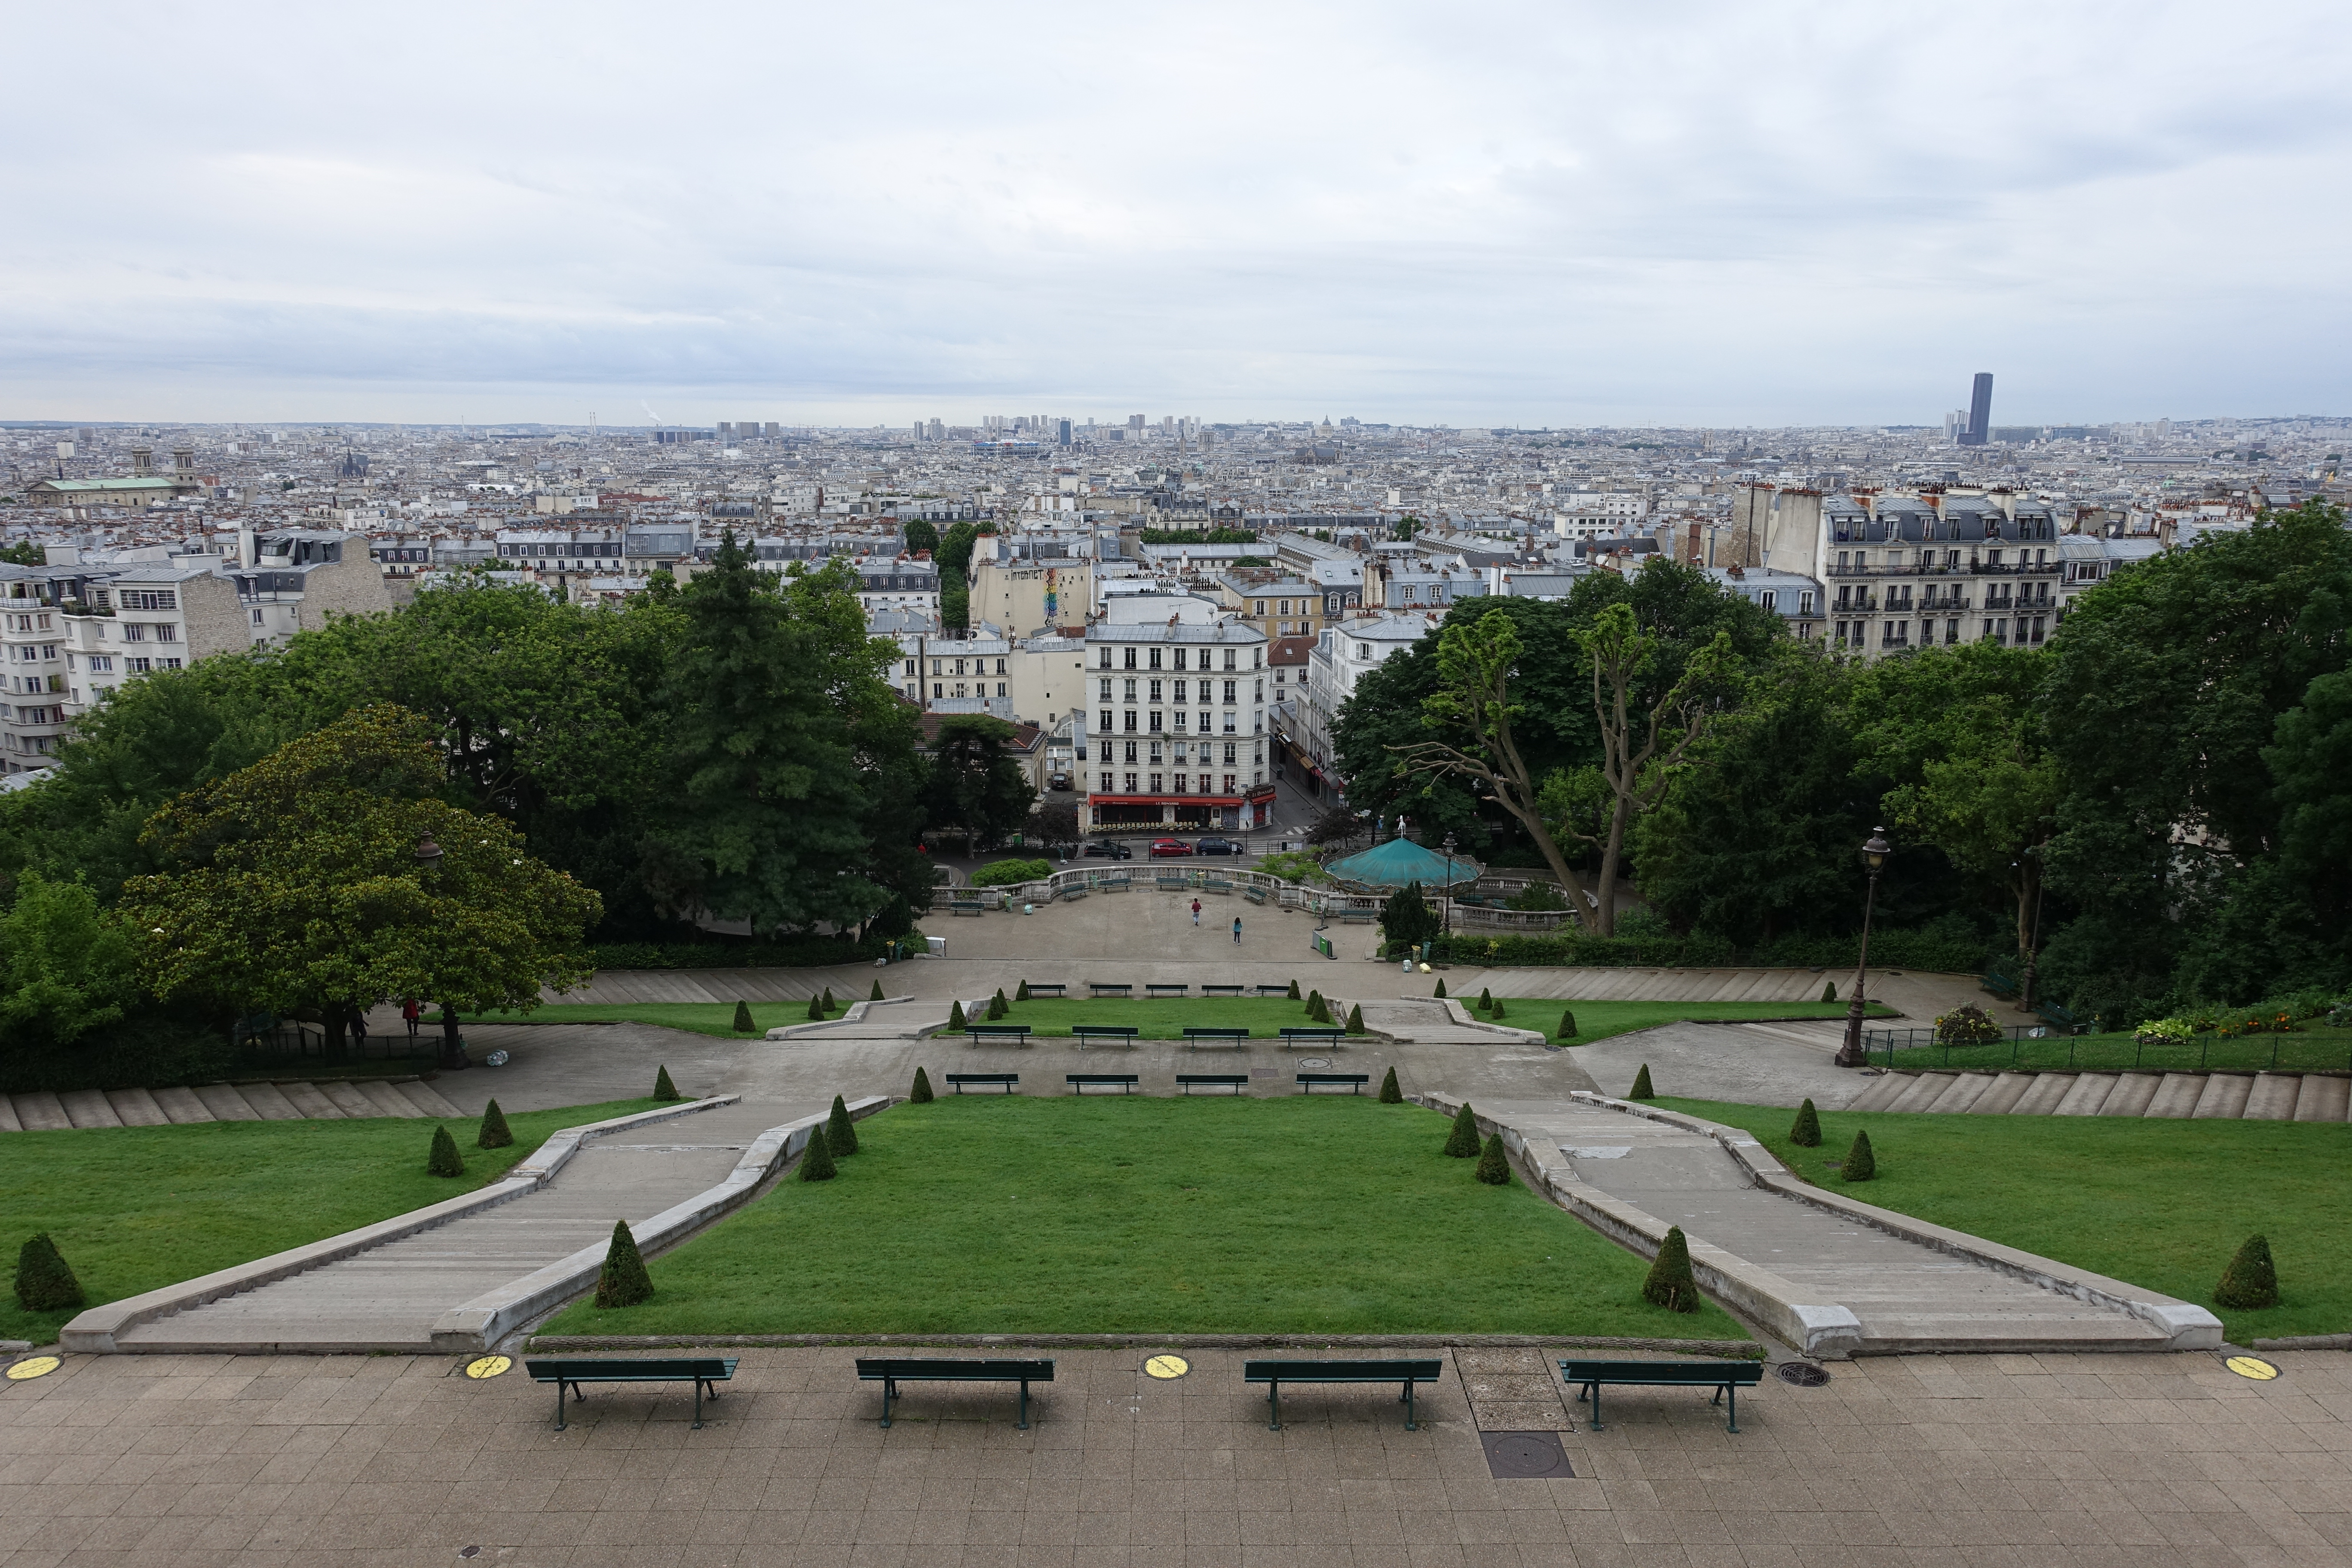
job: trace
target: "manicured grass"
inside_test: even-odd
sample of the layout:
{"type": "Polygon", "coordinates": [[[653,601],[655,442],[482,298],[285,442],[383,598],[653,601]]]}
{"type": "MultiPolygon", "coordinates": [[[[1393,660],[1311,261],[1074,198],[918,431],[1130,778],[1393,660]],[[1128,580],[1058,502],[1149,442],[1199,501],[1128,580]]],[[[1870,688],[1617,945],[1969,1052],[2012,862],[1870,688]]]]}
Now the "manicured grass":
{"type": "MultiPolygon", "coordinates": [[[[1895,1051],[1891,1059],[1896,1068],[1974,1068],[1995,1070],[2010,1068],[2189,1070],[2210,1068],[2346,1070],[2352,1068],[2352,1029],[2311,1026],[2288,1034],[2265,1034],[2224,1037],[2211,1034],[2197,1036],[2182,1044],[2142,1046],[2130,1033],[2006,1040],[1978,1047],[1955,1047],[1926,1044],[1895,1051]]],[[[1873,1062],[1889,1060],[1885,1051],[1873,1050],[1873,1062]]]]}
{"type": "MultiPolygon", "coordinates": [[[[436,1179],[424,1169],[436,1121],[418,1119],[237,1122],[0,1134],[0,1264],[12,1279],[18,1247],[36,1232],[50,1232],[93,1305],[140,1293],[333,1235],[477,1189],[501,1175],[559,1129],[655,1108],[649,1099],[508,1115],[515,1144],[496,1151],[476,1148],[477,1121],[447,1121],[466,1162],[465,1177],[436,1179]]],[[[27,1312],[8,1289],[0,1290],[0,1336],[48,1343],[73,1311],[27,1312]]]]}
{"type": "Polygon", "coordinates": [[[925,1106],[901,1105],[858,1124],[860,1149],[829,1183],[786,1180],[766,1197],[650,1265],[657,1294],[646,1305],[611,1311],[577,1304],[548,1325],[551,1333],[824,1332],[1431,1332],[1628,1335],[1696,1339],[1747,1337],[1718,1308],[1681,1315],[1648,1306],[1638,1293],[1647,1266],[1523,1188],[1478,1184],[1471,1162],[1443,1156],[1448,1120],[1422,1109],[1351,1097],[1250,1099],[950,1097],[925,1106]]]}
{"type": "MultiPolygon", "coordinates": [[[[751,1034],[740,1033],[733,1028],[734,1004],[545,1004],[531,1012],[484,1015],[477,1021],[515,1024],[585,1024],[641,1023],[731,1039],[758,1039],[770,1028],[813,1022],[806,1000],[750,1004],[756,1027],[751,1034]]],[[[838,1019],[846,1013],[846,1005],[838,1005],[826,1016],[838,1019]]]]}
{"type": "Polygon", "coordinates": [[[1822,1146],[1803,1150],[1787,1143],[1793,1110],[1663,1098],[1662,1106],[1748,1130],[1798,1174],[1872,1204],[2091,1269],[2207,1307],[2222,1318],[2232,1342],[2352,1330],[2352,1124],[1822,1111],[1822,1146]],[[2255,1232],[2266,1235],[2277,1258],[2283,1300],[2279,1307],[2253,1312],[2226,1310],[2211,1294],[2234,1250],[2255,1232]],[[1843,1160],[1858,1130],[1870,1132],[1877,1179],[1846,1187],[1826,1163],[1843,1160]]]}
{"type": "MultiPolygon", "coordinates": [[[[1498,1020],[1476,1008],[1477,992],[1455,996],[1475,1019],[1543,1032],[1557,1041],[1563,1011],[1573,1011],[1580,1033],[1561,1043],[1580,1047],[1620,1034],[1676,1022],[1843,1018],[1848,1009],[1845,1003],[1584,1001],[1556,998],[1500,997],[1506,1015],[1498,1020]]],[[[1877,1004],[1866,1004],[1868,1016],[1892,1016],[1895,1010],[1877,1004]]]]}

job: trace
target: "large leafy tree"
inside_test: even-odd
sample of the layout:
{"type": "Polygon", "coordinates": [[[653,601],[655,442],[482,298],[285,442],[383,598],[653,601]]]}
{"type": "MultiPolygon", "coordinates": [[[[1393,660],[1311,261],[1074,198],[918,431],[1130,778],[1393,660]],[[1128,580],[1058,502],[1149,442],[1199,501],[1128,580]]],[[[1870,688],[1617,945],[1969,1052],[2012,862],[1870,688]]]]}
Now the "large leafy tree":
{"type": "Polygon", "coordinates": [[[349,715],[172,803],[151,820],[142,837],[168,869],[129,880],[116,915],[136,941],[146,984],[159,996],[194,998],[245,1011],[321,1012],[337,1043],[349,1008],[404,995],[440,1001],[453,1043],[459,1013],[536,1006],[542,986],[576,984],[590,973],[583,935],[600,913],[596,893],[535,858],[505,820],[447,804],[443,765],[428,720],[387,704],[349,715]]]}
{"type": "Polygon", "coordinates": [[[51,881],[30,872],[20,880],[13,905],[0,919],[0,1041],[9,1052],[33,1052],[69,1045],[92,1030],[119,1021],[144,998],[136,975],[133,946],[119,926],[102,917],[93,892],[81,883],[51,881]]]}
{"type": "Polygon", "coordinates": [[[654,853],[661,890],[677,913],[748,921],[757,933],[806,931],[824,921],[845,927],[863,921],[884,905],[888,892],[869,877],[868,797],[859,773],[857,738],[836,697],[825,660],[826,629],[798,618],[774,576],[756,571],[729,531],[709,566],[677,592],[684,635],[663,693],[674,714],[667,789],[655,831],[654,853]]]}
{"type": "Polygon", "coordinates": [[[1016,760],[1003,749],[1015,733],[1011,724],[985,714],[953,714],[941,718],[932,742],[932,768],[925,799],[929,826],[963,831],[982,850],[995,846],[1025,823],[1036,795],[1016,760]]]}

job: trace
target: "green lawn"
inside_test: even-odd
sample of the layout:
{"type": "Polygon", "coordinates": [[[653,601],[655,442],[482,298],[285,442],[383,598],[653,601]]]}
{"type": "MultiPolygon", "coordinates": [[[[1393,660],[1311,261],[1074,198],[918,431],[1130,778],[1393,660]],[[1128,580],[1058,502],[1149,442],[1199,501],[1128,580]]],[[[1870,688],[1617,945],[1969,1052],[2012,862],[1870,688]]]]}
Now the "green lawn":
{"type": "MultiPolygon", "coordinates": [[[[463,1179],[435,1178],[424,1170],[436,1121],[407,1119],[236,1122],[0,1134],[0,1244],[12,1277],[16,1249],[34,1233],[50,1232],[93,1305],[140,1293],[327,1237],[474,1190],[502,1174],[558,1129],[655,1108],[648,1099],[509,1115],[514,1145],[491,1152],[475,1148],[477,1122],[449,1121],[467,1164],[463,1179]]],[[[72,1311],[27,1312],[10,1291],[0,1291],[0,1336],[47,1343],[72,1311]]]]}
{"type": "MultiPolygon", "coordinates": [[[[1553,998],[1502,998],[1506,1014],[1498,1020],[1477,1010],[1475,992],[1457,997],[1475,1019],[1541,1031],[1555,1039],[1565,1011],[1573,1011],[1579,1032],[1568,1044],[1581,1046],[1621,1034],[1676,1022],[1843,1018],[1848,1009],[1845,1003],[1585,1001],[1553,998]]],[[[1869,1016],[1894,1016],[1894,1010],[1878,1004],[1866,1004],[1869,1016]]]]}
{"type": "Polygon", "coordinates": [[[1523,1188],[1478,1184],[1471,1162],[1443,1157],[1447,1119],[1424,1110],[1357,1098],[948,1097],[928,1106],[901,1105],[858,1124],[860,1149],[828,1184],[793,1180],[650,1266],[658,1294],[642,1307],[607,1310],[576,1304],[548,1325],[548,1333],[852,1332],[1461,1332],[1745,1339],[1743,1331],[1715,1306],[1687,1316],[1649,1307],[1638,1293],[1647,1266],[1523,1188]]]}
{"type": "MultiPolygon", "coordinates": [[[[740,1033],[733,1028],[734,1004],[545,1004],[529,1013],[488,1014],[469,1021],[506,1023],[576,1024],[641,1023],[731,1039],[757,1039],[771,1028],[812,1022],[806,1000],[772,1003],[751,1003],[756,1028],[751,1034],[740,1033]]],[[[839,1005],[826,1016],[838,1019],[846,1012],[846,1005],[839,1005]]]]}
{"type": "MultiPolygon", "coordinates": [[[[2208,1068],[2345,1070],[2352,1068],[2352,1030],[2311,1025],[2289,1034],[2265,1034],[2225,1038],[2207,1033],[2179,1045],[2140,1045],[2133,1034],[2124,1033],[2007,1041],[1964,1048],[1926,1044],[1895,1051],[1891,1060],[1897,1068],[1965,1068],[1995,1070],[2010,1068],[2194,1070],[2208,1068]]],[[[1874,1062],[1888,1060],[1884,1051],[1873,1050],[1874,1062]]]]}
{"type": "Polygon", "coordinates": [[[1800,1150],[1786,1141],[1795,1113],[1784,1109],[1661,1098],[1662,1106],[1748,1130],[1798,1174],[1873,1204],[2138,1284],[2217,1311],[2233,1342],[2352,1330],[2352,1125],[2260,1121],[1823,1112],[1822,1146],[1800,1150]],[[2210,1295],[2236,1247],[2255,1232],[2267,1235],[2278,1261],[2282,1305],[2254,1313],[2222,1310],[2210,1295]],[[1826,1163],[1843,1160],[1858,1130],[1870,1132],[1878,1178],[1846,1189],[1826,1163]]]}

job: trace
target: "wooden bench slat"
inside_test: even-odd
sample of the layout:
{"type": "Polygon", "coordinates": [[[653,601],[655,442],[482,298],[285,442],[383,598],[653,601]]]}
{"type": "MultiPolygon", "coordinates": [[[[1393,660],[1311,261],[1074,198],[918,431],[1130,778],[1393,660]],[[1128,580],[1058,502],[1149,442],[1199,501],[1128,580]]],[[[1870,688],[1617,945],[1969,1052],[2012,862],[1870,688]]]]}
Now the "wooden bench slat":
{"type": "Polygon", "coordinates": [[[899,1381],[1015,1382],[1020,1384],[1019,1429],[1026,1430],[1030,1383],[1055,1381],[1055,1361],[1040,1360],[913,1358],[856,1358],[858,1379],[884,1383],[884,1404],[881,1426],[886,1428],[891,1425],[891,1405],[898,1396],[897,1385],[899,1381]]]}
{"type": "Polygon", "coordinates": [[[567,1430],[564,1394],[568,1386],[575,1402],[585,1402],[584,1384],[689,1381],[695,1385],[694,1429],[702,1429],[701,1407],[706,1389],[712,1399],[719,1397],[716,1383],[732,1380],[740,1357],[672,1358],[626,1360],[612,1358],[583,1359],[552,1358],[525,1359],[526,1373],[536,1383],[553,1384],[556,1389],[556,1430],[567,1430]]]}
{"type": "Polygon", "coordinates": [[[1369,1074],[1300,1073],[1295,1076],[1302,1093],[1309,1093],[1318,1084],[1349,1084],[1352,1091],[1360,1094],[1363,1086],[1369,1082],[1369,1074]]]}
{"type": "Polygon", "coordinates": [[[1407,1405],[1406,1430],[1417,1430],[1413,1392],[1420,1382],[1436,1383],[1442,1378],[1444,1363],[1438,1359],[1398,1361],[1340,1361],[1260,1360],[1244,1362],[1244,1382],[1267,1384],[1270,1412],[1269,1430],[1280,1430],[1278,1395],[1283,1382],[1351,1384],[1401,1383],[1402,1389],[1399,1402],[1407,1405]]]}
{"type": "Polygon", "coordinates": [[[1176,1080],[1183,1092],[1188,1094],[1193,1086],[1228,1087],[1237,1090],[1245,1089],[1251,1081],[1247,1074],[1233,1075],[1178,1074],[1176,1080]]]}
{"type": "Polygon", "coordinates": [[[1558,1363],[1565,1384],[1580,1388],[1577,1400],[1591,1403],[1591,1429],[1601,1430],[1600,1390],[1602,1385],[1645,1386],[1715,1387],[1716,1394],[1709,1404],[1728,1402],[1727,1431],[1737,1434],[1737,1389],[1760,1384],[1764,1366],[1759,1362],[1676,1363],[1562,1359],[1558,1363]]]}
{"type": "Polygon", "coordinates": [[[1139,1075],[1098,1074],[1067,1074],[1065,1081],[1072,1086],[1074,1092],[1082,1092],[1086,1084],[1121,1084],[1127,1092],[1131,1092],[1139,1080],[1139,1075]]]}
{"type": "Polygon", "coordinates": [[[961,1094],[965,1084],[1001,1086],[1009,1095],[1019,1083],[1018,1074],[989,1074],[949,1073],[944,1076],[944,1081],[961,1094]]]}

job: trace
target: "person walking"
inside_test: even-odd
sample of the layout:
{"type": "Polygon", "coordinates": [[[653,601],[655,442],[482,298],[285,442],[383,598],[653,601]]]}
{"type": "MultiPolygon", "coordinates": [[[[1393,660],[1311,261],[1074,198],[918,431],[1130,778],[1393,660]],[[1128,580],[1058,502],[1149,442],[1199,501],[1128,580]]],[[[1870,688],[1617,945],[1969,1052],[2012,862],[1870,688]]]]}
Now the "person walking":
{"type": "Polygon", "coordinates": [[[1233,922],[1233,937],[1235,943],[1239,944],[1242,940],[1243,922],[1240,917],[1236,916],[1233,922]]]}
{"type": "Polygon", "coordinates": [[[364,1058],[368,1030],[365,1009],[354,1003],[349,1009],[349,1026],[355,1054],[364,1058]]]}
{"type": "Polygon", "coordinates": [[[421,1011],[419,1002],[413,997],[404,1000],[402,1014],[409,1038],[413,1043],[418,1033],[421,1011]]]}
{"type": "Polygon", "coordinates": [[[1192,904],[1192,923],[1197,929],[1200,925],[1202,908],[1201,901],[1196,898],[1192,904]]]}

